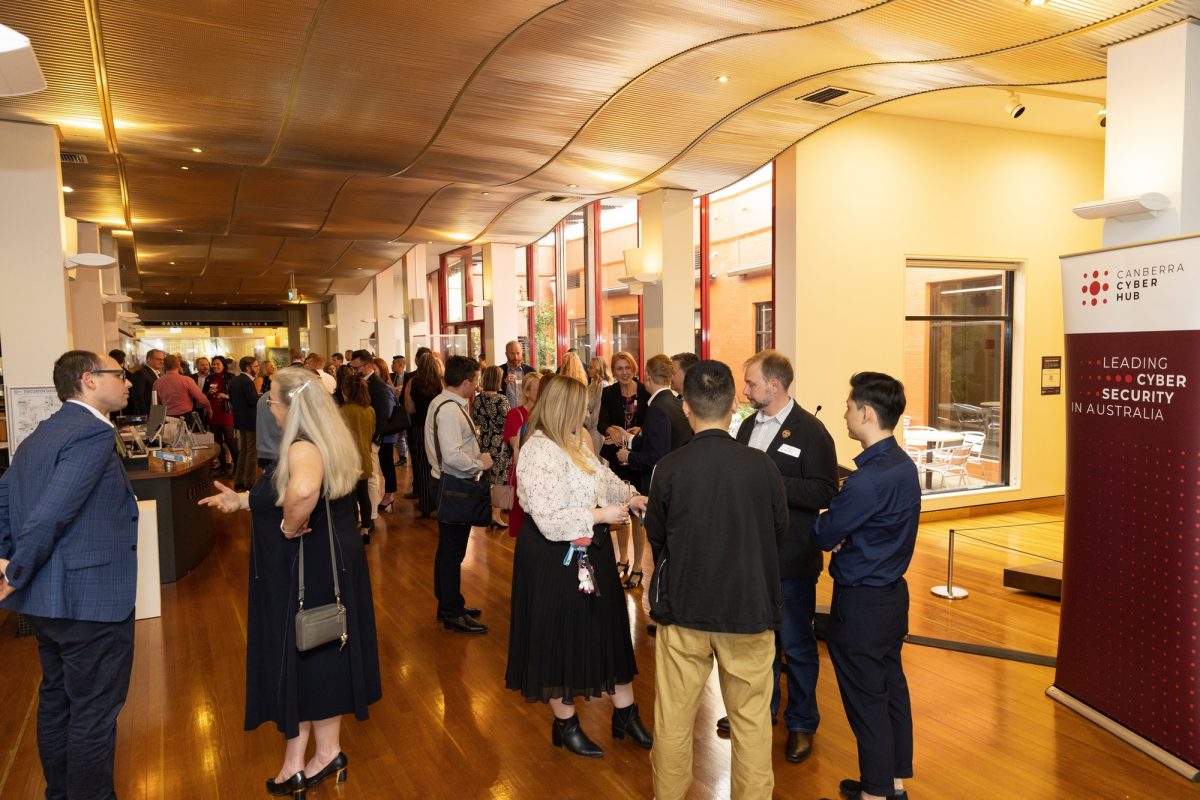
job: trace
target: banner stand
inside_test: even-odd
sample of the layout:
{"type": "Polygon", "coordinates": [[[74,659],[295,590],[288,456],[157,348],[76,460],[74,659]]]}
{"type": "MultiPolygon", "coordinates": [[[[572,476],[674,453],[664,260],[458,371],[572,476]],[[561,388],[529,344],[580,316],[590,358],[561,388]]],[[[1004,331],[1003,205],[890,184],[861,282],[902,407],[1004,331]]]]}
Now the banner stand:
{"type": "Polygon", "coordinates": [[[1046,695],[1082,716],[1086,719],[1112,734],[1191,781],[1200,783],[1200,768],[1188,763],[1142,737],[1091,707],[1081,702],[1052,684],[1046,691],[1046,695]]]}

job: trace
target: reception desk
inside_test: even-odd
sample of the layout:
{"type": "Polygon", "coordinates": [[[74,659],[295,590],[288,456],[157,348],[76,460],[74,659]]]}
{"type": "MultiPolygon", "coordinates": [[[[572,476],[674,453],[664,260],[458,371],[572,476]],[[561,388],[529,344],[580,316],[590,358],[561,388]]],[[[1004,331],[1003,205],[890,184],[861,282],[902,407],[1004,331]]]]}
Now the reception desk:
{"type": "Polygon", "coordinates": [[[145,469],[129,469],[128,474],[138,501],[153,501],[157,502],[160,581],[165,584],[175,582],[201,563],[212,549],[211,508],[196,505],[198,500],[213,493],[210,462],[219,452],[217,445],[196,450],[191,464],[174,463],[172,472],[166,470],[166,462],[156,458],[149,458],[145,469]]]}

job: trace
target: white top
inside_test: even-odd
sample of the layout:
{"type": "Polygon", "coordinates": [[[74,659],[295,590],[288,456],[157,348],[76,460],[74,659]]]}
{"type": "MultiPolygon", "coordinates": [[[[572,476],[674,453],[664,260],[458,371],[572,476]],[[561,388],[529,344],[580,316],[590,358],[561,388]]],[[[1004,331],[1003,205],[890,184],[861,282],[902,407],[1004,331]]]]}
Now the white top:
{"type": "Polygon", "coordinates": [[[765,452],[779,432],[783,422],[791,412],[795,404],[795,400],[791,400],[776,414],[772,416],[765,416],[765,412],[760,410],[756,417],[755,425],[748,442],[749,446],[765,452]]]}
{"type": "Polygon", "coordinates": [[[427,457],[433,478],[441,478],[443,472],[462,478],[475,478],[483,469],[476,430],[466,411],[468,400],[444,389],[431,403],[425,429],[425,445],[427,457]],[[440,443],[441,460],[438,459],[438,447],[440,443]],[[433,441],[436,430],[438,442],[433,441]]]}
{"type": "Polygon", "coordinates": [[[318,377],[327,393],[331,394],[335,394],[337,390],[337,382],[334,376],[322,370],[317,372],[318,377]]]}
{"type": "Polygon", "coordinates": [[[593,535],[593,521],[591,511],[598,507],[628,502],[636,493],[634,488],[617,477],[605,463],[589,452],[594,471],[589,476],[568,455],[541,432],[537,432],[521,447],[517,467],[517,490],[522,509],[532,517],[544,537],[552,541],[568,541],[593,535]]]}

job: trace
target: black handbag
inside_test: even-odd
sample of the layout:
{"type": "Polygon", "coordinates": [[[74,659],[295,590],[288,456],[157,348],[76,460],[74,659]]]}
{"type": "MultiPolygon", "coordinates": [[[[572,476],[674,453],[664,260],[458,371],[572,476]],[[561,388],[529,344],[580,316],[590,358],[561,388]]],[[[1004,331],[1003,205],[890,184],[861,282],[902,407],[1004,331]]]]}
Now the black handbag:
{"type": "Polygon", "coordinates": [[[481,479],[482,473],[474,478],[462,478],[449,474],[444,471],[439,439],[437,414],[446,403],[452,403],[457,406],[474,432],[474,427],[462,406],[452,400],[446,400],[433,411],[433,433],[438,465],[442,470],[438,511],[438,521],[449,524],[485,527],[491,523],[491,498],[490,485],[481,479]]]}
{"type": "Polygon", "coordinates": [[[400,433],[407,430],[411,427],[411,419],[404,406],[403,400],[399,400],[396,404],[389,418],[385,421],[380,429],[380,436],[388,436],[400,433]]]}
{"type": "Polygon", "coordinates": [[[333,536],[332,516],[327,495],[325,500],[328,535],[330,548],[335,602],[310,609],[304,609],[305,584],[304,579],[304,537],[301,536],[298,563],[299,569],[298,592],[298,610],[295,617],[295,636],[297,651],[304,652],[334,641],[340,641],[339,649],[345,646],[348,639],[346,610],[341,601],[340,589],[333,536]]]}

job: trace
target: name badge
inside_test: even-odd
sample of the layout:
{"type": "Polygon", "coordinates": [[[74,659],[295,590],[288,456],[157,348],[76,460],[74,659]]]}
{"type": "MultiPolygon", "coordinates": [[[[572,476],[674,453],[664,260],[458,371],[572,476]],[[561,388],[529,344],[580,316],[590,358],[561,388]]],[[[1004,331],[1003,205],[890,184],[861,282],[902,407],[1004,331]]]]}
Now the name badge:
{"type": "Polygon", "coordinates": [[[792,457],[799,457],[801,454],[801,450],[794,446],[786,444],[781,444],[777,451],[780,453],[792,457]]]}

